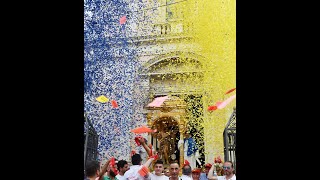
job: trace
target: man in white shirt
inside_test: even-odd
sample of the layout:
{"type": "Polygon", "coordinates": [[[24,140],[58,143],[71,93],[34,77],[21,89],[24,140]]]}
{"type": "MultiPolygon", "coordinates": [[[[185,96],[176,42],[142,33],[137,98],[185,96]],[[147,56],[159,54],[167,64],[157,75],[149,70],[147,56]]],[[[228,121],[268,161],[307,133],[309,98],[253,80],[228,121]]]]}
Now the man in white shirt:
{"type": "Polygon", "coordinates": [[[214,168],[214,164],[210,169],[208,175],[208,180],[236,180],[236,175],[234,174],[233,163],[230,161],[225,161],[223,165],[224,175],[225,176],[217,176],[213,175],[214,168]]]}
{"type": "Polygon", "coordinates": [[[164,169],[163,162],[162,160],[157,160],[154,165],[154,168],[155,174],[150,173],[149,175],[151,180],[169,180],[169,177],[168,177],[162,173],[164,169]]]}
{"type": "Polygon", "coordinates": [[[181,179],[184,180],[192,180],[191,173],[192,172],[191,167],[190,165],[184,165],[182,170],[182,174],[181,179]]]}
{"type": "Polygon", "coordinates": [[[128,169],[129,171],[129,167],[127,161],[123,160],[119,160],[121,161],[118,161],[117,166],[119,172],[117,176],[115,177],[119,180],[125,180],[124,178],[124,174],[128,169]]]}
{"type": "Polygon", "coordinates": [[[170,180],[181,180],[181,178],[179,176],[180,167],[178,163],[179,162],[172,162],[169,167],[170,175],[170,180]]]}
{"type": "Polygon", "coordinates": [[[151,174],[145,171],[148,171],[148,168],[153,160],[154,160],[154,158],[150,158],[144,165],[141,165],[142,160],[140,155],[138,154],[134,154],[132,157],[132,165],[129,170],[125,172],[124,177],[125,180],[145,180],[149,178],[149,174],[151,174]]]}

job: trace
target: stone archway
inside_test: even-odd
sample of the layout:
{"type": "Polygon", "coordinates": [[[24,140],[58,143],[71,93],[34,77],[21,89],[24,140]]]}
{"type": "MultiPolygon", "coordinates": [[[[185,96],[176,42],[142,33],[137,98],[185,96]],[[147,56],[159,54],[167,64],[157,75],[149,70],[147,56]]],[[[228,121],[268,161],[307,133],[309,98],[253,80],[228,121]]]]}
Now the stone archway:
{"type": "MultiPolygon", "coordinates": [[[[200,85],[203,80],[203,68],[202,61],[204,57],[195,53],[178,51],[155,56],[144,63],[139,70],[139,74],[140,78],[138,84],[141,89],[137,94],[139,96],[144,96],[144,100],[143,104],[146,105],[155,98],[160,96],[171,95],[169,99],[165,101],[161,107],[144,107],[145,111],[142,113],[146,115],[148,127],[152,127],[158,119],[169,118],[173,119],[178,123],[179,139],[184,139],[184,134],[187,128],[186,108],[187,106],[182,96],[199,95],[203,94],[203,90],[200,85]],[[192,77],[192,81],[184,81],[189,78],[192,77]]],[[[184,164],[184,152],[183,147],[180,147],[179,152],[179,162],[181,166],[184,164]]],[[[150,133],[147,140],[151,143],[152,137],[150,133]]]]}

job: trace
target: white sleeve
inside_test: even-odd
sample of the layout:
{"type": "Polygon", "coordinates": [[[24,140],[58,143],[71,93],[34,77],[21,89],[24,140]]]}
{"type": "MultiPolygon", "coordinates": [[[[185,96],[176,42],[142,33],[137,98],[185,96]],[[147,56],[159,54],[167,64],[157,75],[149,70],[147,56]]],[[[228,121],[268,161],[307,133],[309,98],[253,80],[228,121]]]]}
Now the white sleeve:
{"type": "Polygon", "coordinates": [[[180,146],[184,144],[184,141],[183,140],[179,140],[178,144],[178,148],[180,148],[180,146]]]}
{"type": "Polygon", "coordinates": [[[196,159],[197,158],[200,157],[199,151],[197,150],[195,154],[196,159]]]}
{"type": "Polygon", "coordinates": [[[218,180],[225,180],[224,176],[217,176],[218,180]]]}

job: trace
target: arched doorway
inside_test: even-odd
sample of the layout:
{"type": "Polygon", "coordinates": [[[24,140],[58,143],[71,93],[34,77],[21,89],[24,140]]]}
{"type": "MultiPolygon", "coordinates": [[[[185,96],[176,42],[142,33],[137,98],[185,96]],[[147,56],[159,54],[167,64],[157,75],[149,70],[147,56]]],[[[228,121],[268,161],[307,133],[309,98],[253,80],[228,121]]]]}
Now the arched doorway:
{"type": "Polygon", "coordinates": [[[144,107],[148,110],[147,117],[147,123],[149,127],[152,127],[152,129],[157,129],[157,132],[149,135],[148,139],[152,142],[154,148],[162,151],[161,155],[163,155],[162,159],[165,159],[165,164],[169,164],[172,161],[177,160],[182,166],[184,161],[184,155],[183,157],[184,151],[183,146],[178,147],[178,142],[180,139],[184,139],[184,135],[186,128],[186,120],[185,116],[186,110],[186,104],[183,99],[175,96],[169,96],[163,103],[160,107],[144,107]],[[164,157],[165,154],[168,156],[164,157]],[[166,153],[163,151],[167,151],[166,153]]]}
{"type": "MultiPolygon", "coordinates": [[[[139,74],[142,80],[141,86],[145,88],[147,101],[145,101],[145,105],[157,97],[169,95],[170,99],[166,100],[161,107],[144,107],[149,111],[146,112],[148,126],[151,127],[161,122],[169,121],[173,119],[177,122],[174,126],[179,128],[174,130],[179,132],[177,136],[174,142],[177,144],[180,139],[184,139],[184,133],[188,128],[191,132],[191,136],[196,136],[200,132],[203,136],[203,130],[198,131],[198,128],[194,128],[195,122],[191,124],[187,121],[194,122],[196,118],[197,120],[202,121],[203,114],[202,113],[203,106],[201,98],[204,92],[201,85],[203,81],[203,73],[201,60],[205,58],[194,53],[184,52],[173,52],[157,56],[145,63],[141,68],[139,74]],[[195,107],[200,107],[196,114],[194,113],[195,107]],[[193,103],[194,99],[200,99],[197,102],[193,103]],[[168,120],[164,120],[165,117],[170,119],[168,120]]],[[[175,159],[183,166],[184,159],[183,154],[184,154],[183,147],[174,152],[174,145],[170,145],[171,148],[170,153],[175,155],[175,159]]],[[[160,145],[156,137],[149,134],[148,141],[152,142],[155,149],[162,150],[160,145]]],[[[203,140],[201,139],[202,147],[203,152],[203,140]]]]}

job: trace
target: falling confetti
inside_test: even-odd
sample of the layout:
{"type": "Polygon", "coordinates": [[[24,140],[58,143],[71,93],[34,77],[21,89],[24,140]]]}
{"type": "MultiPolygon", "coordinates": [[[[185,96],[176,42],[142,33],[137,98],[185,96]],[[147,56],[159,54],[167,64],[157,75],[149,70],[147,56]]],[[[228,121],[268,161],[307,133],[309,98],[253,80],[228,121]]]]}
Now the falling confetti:
{"type": "Polygon", "coordinates": [[[208,111],[213,111],[217,109],[217,106],[215,105],[211,106],[209,106],[208,109],[208,111]]]}
{"type": "Polygon", "coordinates": [[[168,100],[168,96],[163,96],[165,97],[159,97],[155,98],[152,102],[147,105],[147,106],[152,107],[160,107],[167,98],[168,100]]]}
{"type": "Polygon", "coordinates": [[[143,127],[140,127],[130,130],[132,132],[138,134],[151,132],[155,132],[158,130],[153,130],[145,126],[141,126],[143,127]]]}
{"type": "Polygon", "coordinates": [[[118,105],[116,101],[114,100],[112,100],[111,103],[113,108],[118,108],[118,105]]]}
{"type": "Polygon", "coordinates": [[[120,24],[124,24],[126,21],[126,16],[124,16],[120,18],[120,24]]]}
{"type": "MultiPolygon", "coordinates": [[[[235,12],[235,0],[227,1],[222,0],[214,1],[210,0],[164,1],[153,1],[115,0],[107,3],[97,3],[93,1],[84,1],[84,38],[85,42],[84,51],[84,110],[99,136],[98,152],[105,157],[113,157],[130,161],[130,152],[137,146],[134,140],[134,134],[130,130],[147,124],[147,120],[143,109],[156,98],[170,95],[181,98],[186,104],[186,118],[188,129],[196,140],[200,150],[200,159],[204,165],[205,159],[212,159],[224,153],[224,148],[222,135],[226,124],[236,102],[232,100],[227,104],[222,102],[214,104],[218,110],[213,112],[209,110],[213,100],[220,100],[226,94],[226,90],[234,86],[236,73],[235,12]],[[110,102],[112,106],[107,106],[103,103],[97,103],[92,101],[97,94],[108,94],[108,98],[118,100],[110,102]],[[119,127],[120,131],[115,135],[114,127],[119,127]],[[120,109],[117,102],[121,103],[120,109]]],[[[180,137],[172,137],[173,141],[178,141],[180,137]]]]}
{"type": "Polygon", "coordinates": [[[98,97],[97,96],[96,100],[101,103],[105,103],[109,101],[109,99],[103,95],[102,95],[98,97]]]}

